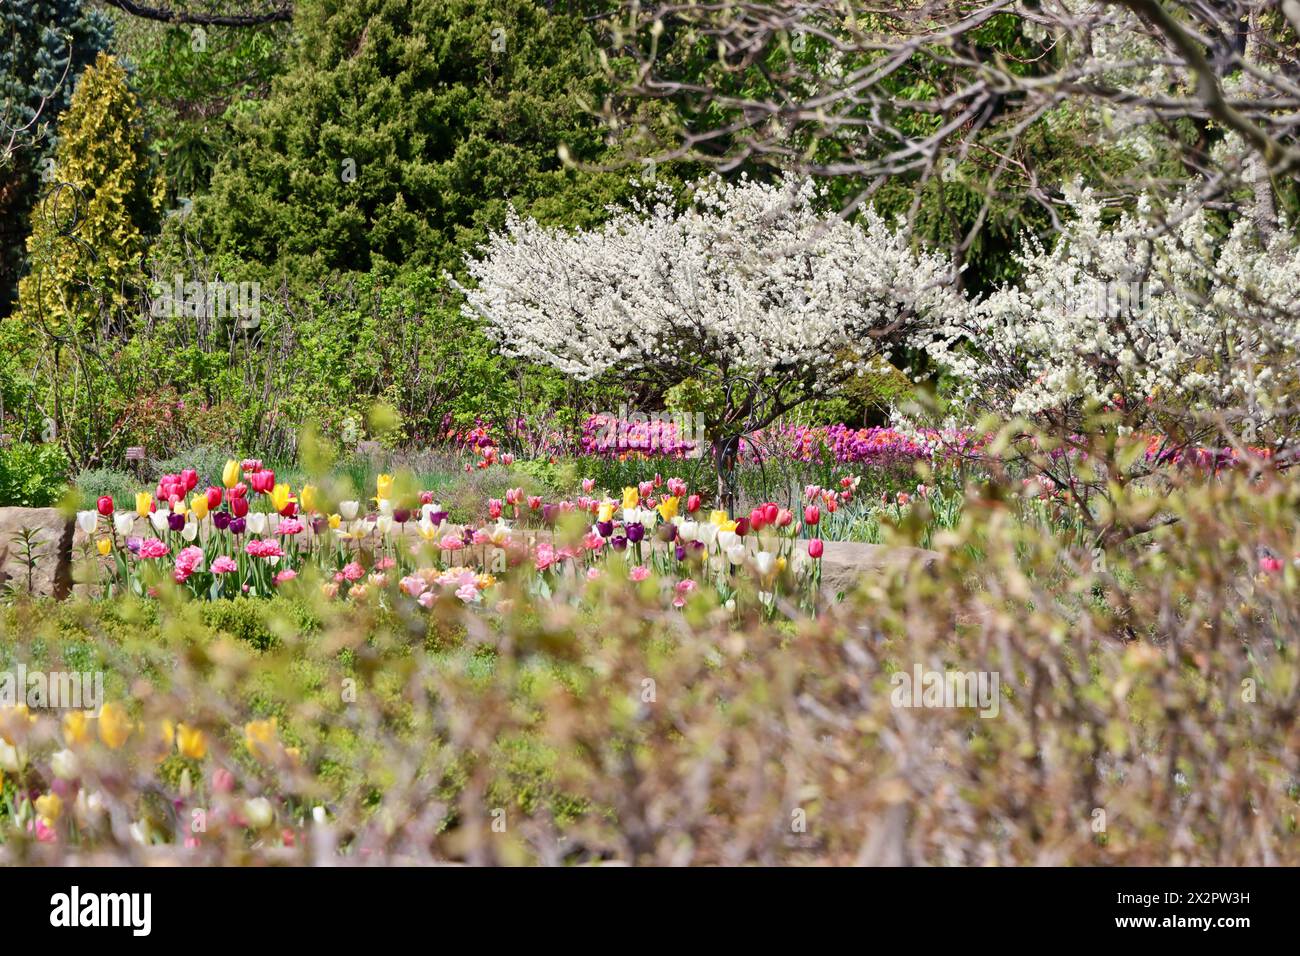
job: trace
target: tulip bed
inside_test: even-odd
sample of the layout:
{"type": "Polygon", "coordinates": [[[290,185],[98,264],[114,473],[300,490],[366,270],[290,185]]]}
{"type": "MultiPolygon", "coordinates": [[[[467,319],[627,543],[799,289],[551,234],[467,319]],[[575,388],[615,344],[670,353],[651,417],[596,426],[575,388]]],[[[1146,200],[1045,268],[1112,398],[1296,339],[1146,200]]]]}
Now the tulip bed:
{"type": "MultiPolygon", "coordinates": [[[[883,572],[816,616],[769,615],[757,555],[764,540],[789,542],[808,515],[780,514],[756,530],[691,509],[690,488],[634,488],[618,501],[595,493],[567,509],[512,492],[475,531],[508,525],[520,562],[471,595],[465,582],[401,584],[420,570],[368,569],[349,582],[346,566],[452,540],[438,574],[469,566],[465,555],[487,549],[419,503],[401,523],[402,481],[381,482],[366,512],[306,487],[281,493],[255,462],[237,470],[250,510],[237,517],[226,498],[206,511],[206,489],[185,489],[185,513],[140,499],[149,526],[133,552],[113,508],[94,514],[90,548],[110,579],[114,561],[129,562],[126,582],[107,580],[114,598],[0,604],[0,668],[104,673],[103,709],[96,715],[0,698],[0,862],[182,864],[499,862],[514,863],[636,863],[1219,864],[1297,863],[1299,681],[1294,663],[1300,619],[1300,482],[1284,475],[1177,484],[1161,499],[1172,519],[1134,547],[1096,553],[1019,521],[1006,506],[1016,486],[969,493],[960,521],[933,542],[942,557],[929,573],[883,572]],[[999,715],[986,720],[970,707],[910,709],[893,704],[894,676],[917,668],[999,673],[999,715]],[[224,555],[244,567],[249,596],[211,599],[210,565],[224,555]],[[590,533],[607,543],[562,557],[566,512],[590,533]],[[693,565],[674,554],[689,521],[708,558],[693,565]],[[903,828],[893,847],[868,838],[883,825],[903,828]],[[274,541],[282,556],[251,557],[250,541],[274,541]],[[747,543],[745,561],[731,565],[727,534],[747,543]],[[222,511],[245,524],[241,536],[215,526],[222,511]],[[204,550],[204,564],[176,566],[185,547],[204,550]],[[302,573],[277,585],[272,570],[292,562],[302,573]],[[1105,833],[1091,827],[1099,807],[1109,818],[1105,833]],[[260,535],[247,531],[253,514],[267,522],[260,535]],[[289,519],[304,530],[274,534],[289,519]]],[[[1118,512],[1145,511],[1149,498],[1131,488],[1115,501],[1118,512]]],[[[833,492],[840,515],[857,500],[847,487],[833,492]]],[[[818,489],[818,529],[830,502],[818,489]]]]}
{"type": "Polygon", "coordinates": [[[808,486],[799,514],[768,501],[737,517],[711,507],[681,479],[656,477],[621,489],[618,499],[599,493],[592,478],[582,481],[582,494],[549,502],[518,487],[485,502],[480,522],[453,523],[432,492],[407,490],[393,475],[379,475],[371,498],[328,501],[318,486],[309,483],[294,489],[258,460],[228,461],[218,484],[203,487],[195,468],[163,476],[153,492],[138,492],[132,509],[119,509],[111,496],[100,496],[95,509],[77,513],[86,561],[81,581],[103,595],[155,596],[171,586],[195,598],[269,597],[288,588],[314,587],[327,598],[351,601],[412,602],[428,608],[444,593],[468,604],[490,604],[499,575],[508,571],[526,575],[533,593],[580,592],[583,585],[611,572],[637,582],[652,580],[678,609],[695,589],[710,588],[730,610],[743,600],[755,600],[767,613],[816,611],[822,541],[817,535],[822,518],[853,502],[860,478],[845,477],[837,489],[808,486]]]}

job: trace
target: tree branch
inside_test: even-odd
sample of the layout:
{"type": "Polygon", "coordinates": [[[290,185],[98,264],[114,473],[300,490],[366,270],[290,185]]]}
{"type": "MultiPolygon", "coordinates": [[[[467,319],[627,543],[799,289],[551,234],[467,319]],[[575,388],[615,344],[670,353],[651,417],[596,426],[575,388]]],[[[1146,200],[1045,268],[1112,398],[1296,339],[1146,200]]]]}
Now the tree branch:
{"type": "Polygon", "coordinates": [[[145,6],[132,0],[102,0],[107,4],[134,16],[165,23],[194,25],[243,27],[290,21],[293,15],[293,7],[289,3],[264,13],[227,15],[195,13],[145,6]]]}

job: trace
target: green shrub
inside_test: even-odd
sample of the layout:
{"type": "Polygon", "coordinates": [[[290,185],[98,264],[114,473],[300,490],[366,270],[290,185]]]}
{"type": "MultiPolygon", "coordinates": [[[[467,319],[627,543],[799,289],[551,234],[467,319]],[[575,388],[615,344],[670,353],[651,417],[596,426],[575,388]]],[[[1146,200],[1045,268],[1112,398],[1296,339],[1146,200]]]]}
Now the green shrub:
{"type": "Polygon", "coordinates": [[[143,488],[142,482],[128,473],[108,468],[85,469],[77,474],[73,482],[79,497],[79,507],[83,509],[92,509],[100,496],[108,495],[113,498],[119,509],[132,507],[135,493],[143,488]]]}
{"type": "Polygon", "coordinates": [[[20,442],[0,450],[0,506],[47,507],[57,503],[66,490],[69,467],[68,458],[59,446],[51,443],[36,444],[20,442]]]}

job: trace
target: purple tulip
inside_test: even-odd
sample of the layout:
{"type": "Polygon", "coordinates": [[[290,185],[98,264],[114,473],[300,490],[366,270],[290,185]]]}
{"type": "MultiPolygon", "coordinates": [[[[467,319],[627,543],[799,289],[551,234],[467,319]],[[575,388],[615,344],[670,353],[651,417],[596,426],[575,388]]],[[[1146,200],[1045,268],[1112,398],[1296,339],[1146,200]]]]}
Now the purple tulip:
{"type": "Polygon", "coordinates": [[[645,530],[644,526],[639,523],[634,523],[625,527],[627,539],[633,543],[638,543],[644,538],[645,530]]]}
{"type": "Polygon", "coordinates": [[[612,521],[596,522],[596,528],[601,537],[608,538],[613,534],[614,529],[614,525],[612,521]]]}
{"type": "Polygon", "coordinates": [[[409,519],[411,515],[410,510],[403,508],[399,508],[394,511],[393,516],[395,521],[400,524],[405,524],[409,519]]]}
{"type": "Polygon", "coordinates": [[[168,515],[168,526],[171,531],[177,532],[183,529],[186,523],[185,516],[174,512],[168,515]]]}
{"type": "Polygon", "coordinates": [[[658,534],[661,539],[666,542],[671,542],[676,540],[678,533],[678,529],[677,525],[671,522],[666,522],[659,527],[658,534]]]}
{"type": "Polygon", "coordinates": [[[229,524],[229,529],[231,533],[237,536],[244,533],[246,526],[246,519],[242,518],[233,518],[229,524]]]}
{"type": "Polygon", "coordinates": [[[626,549],[628,541],[626,537],[620,536],[611,539],[610,543],[614,548],[615,550],[622,551],[626,549]]]}
{"type": "Polygon", "coordinates": [[[542,515],[543,523],[548,526],[554,525],[558,509],[557,505],[551,503],[547,503],[542,505],[542,515]]]}
{"type": "Polygon", "coordinates": [[[232,519],[231,514],[223,509],[213,514],[213,522],[216,529],[224,531],[230,526],[232,519]]]}
{"type": "Polygon", "coordinates": [[[448,519],[449,515],[448,511],[437,511],[431,513],[429,517],[430,522],[436,527],[448,519]]]}
{"type": "Polygon", "coordinates": [[[684,561],[686,557],[686,549],[683,545],[679,544],[675,548],[675,556],[678,561],[684,561]]]}
{"type": "Polygon", "coordinates": [[[326,519],[318,516],[312,520],[311,526],[314,534],[320,535],[324,533],[328,526],[326,519]]]}
{"type": "Polygon", "coordinates": [[[141,543],[141,538],[137,536],[127,537],[126,543],[127,549],[133,554],[138,554],[141,543]]]}

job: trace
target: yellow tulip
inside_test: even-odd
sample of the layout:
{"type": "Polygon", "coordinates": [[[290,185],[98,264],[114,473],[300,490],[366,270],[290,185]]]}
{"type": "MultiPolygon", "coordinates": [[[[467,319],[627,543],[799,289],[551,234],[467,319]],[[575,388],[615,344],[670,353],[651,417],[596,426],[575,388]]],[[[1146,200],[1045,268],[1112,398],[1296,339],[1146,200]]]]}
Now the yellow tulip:
{"type": "Polygon", "coordinates": [[[287,483],[278,483],[273,488],[270,495],[270,498],[273,509],[278,512],[287,507],[292,498],[290,487],[287,483]]]}
{"type": "Polygon", "coordinates": [[[669,496],[660,501],[656,507],[661,517],[665,522],[670,521],[678,515],[679,507],[679,498],[675,496],[669,496]]]}
{"type": "Polygon", "coordinates": [[[329,526],[332,530],[336,530],[340,527],[341,521],[341,516],[336,513],[330,515],[328,519],[329,526]]]}
{"type": "Polygon", "coordinates": [[[299,501],[303,510],[307,512],[315,512],[317,509],[317,488],[313,485],[307,484],[302,487],[299,494],[299,501]]]}
{"type": "Polygon", "coordinates": [[[604,502],[599,505],[598,514],[598,521],[603,522],[608,522],[612,520],[615,506],[612,502],[604,502]]]}
{"type": "Polygon", "coordinates": [[[150,514],[150,510],[152,503],[152,497],[150,493],[146,492],[138,492],[135,497],[135,509],[138,516],[142,517],[146,517],[150,514]]]}
{"type": "Polygon", "coordinates": [[[37,813],[47,825],[52,827],[61,815],[62,807],[62,800],[56,793],[50,792],[36,799],[34,805],[37,813]]]}
{"type": "Polygon", "coordinates": [[[725,520],[718,525],[719,531],[735,531],[738,526],[737,522],[733,520],[725,520]]]}
{"type": "Polygon", "coordinates": [[[13,706],[0,709],[0,739],[11,746],[17,746],[18,742],[25,738],[25,728],[36,722],[36,717],[30,714],[28,707],[24,704],[18,704],[13,706]]]}
{"type": "Polygon", "coordinates": [[[277,719],[273,717],[268,720],[258,720],[252,721],[245,725],[245,743],[250,753],[262,759],[269,757],[273,753],[276,741],[277,719]]]}
{"type": "Polygon", "coordinates": [[[62,725],[65,742],[69,745],[83,743],[88,739],[87,717],[85,711],[74,710],[67,713],[63,718],[62,725]]]}
{"type": "Polygon", "coordinates": [[[387,500],[391,495],[394,479],[391,474],[379,474],[376,480],[377,500],[387,500]]]}
{"type": "Polygon", "coordinates": [[[187,510],[187,506],[184,499],[179,499],[173,504],[172,509],[173,513],[180,515],[186,514],[187,510]]]}
{"type": "Polygon", "coordinates": [[[190,506],[195,515],[198,520],[202,520],[207,517],[209,510],[206,493],[203,494],[197,494],[192,497],[190,506]]]}
{"type": "Polygon", "coordinates": [[[112,541],[108,538],[102,537],[96,540],[96,545],[98,552],[101,556],[106,556],[112,551],[112,541]]]}
{"type": "Polygon", "coordinates": [[[638,507],[640,499],[639,493],[637,487],[625,487],[623,490],[623,509],[632,509],[638,507]]]}
{"type": "Polygon", "coordinates": [[[239,481],[241,476],[241,467],[240,462],[232,459],[227,461],[223,468],[222,477],[223,485],[227,488],[234,488],[239,481]]]}
{"type": "Polygon", "coordinates": [[[728,513],[724,510],[713,510],[710,515],[710,523],[720,527],[728,521],[728,513]]]}
{"type": "Polygon", "coordinates": [[[99,718],[98,731],[100,740],[111,749],[118,749],[124,744],[131,734],[132,728],[126,710],[121,704],[114,702],[109,702],[102,707],[99,718]]]}
{"type": "Polygon", "coordinates": [[[176,732],[176,741],[179,752],[185,757],[198,760],[203,759],[207,751],[207,742],[205,736],[201,730],[182,723],[177,725],[176,732]]]}

